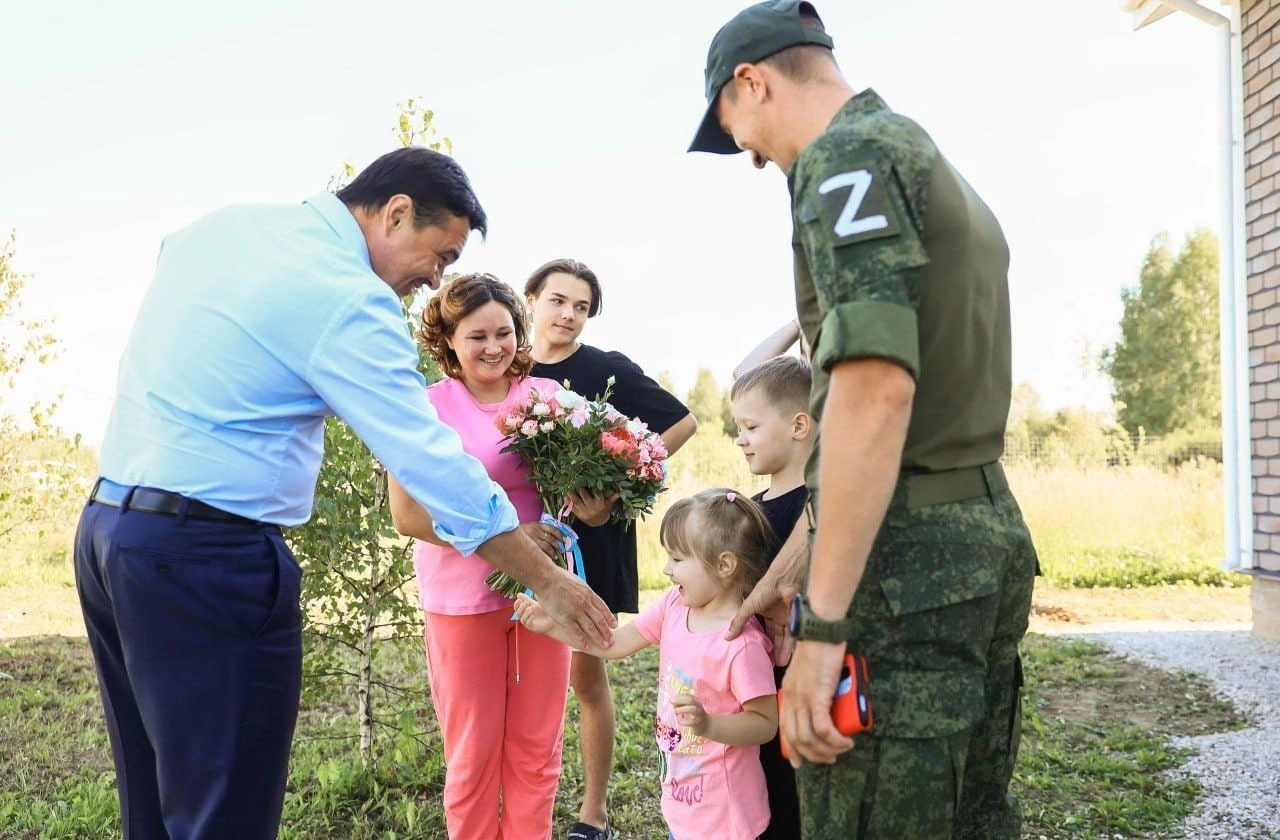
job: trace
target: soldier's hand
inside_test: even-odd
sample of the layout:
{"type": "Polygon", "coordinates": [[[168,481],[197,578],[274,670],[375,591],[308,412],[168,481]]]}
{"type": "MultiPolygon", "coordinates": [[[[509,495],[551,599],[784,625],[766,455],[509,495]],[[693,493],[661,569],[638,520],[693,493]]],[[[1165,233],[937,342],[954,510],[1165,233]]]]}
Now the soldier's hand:
{"type": "Polygon", "coordinates": [[[845,643],[833,644],[807,640],[798,642],[783,682],[783,697],[779,718],[780,730],[786,753],[793,767],[799,768],[803,760],[824,764],[833,764],[839,755],[853,748],[853,739],[839,733],[831,717],[831,708],[845,652],[845,643]]]}
{"type": "Polygon", "coordinates": [[[756,615],[761,615],[783,628],[788,624],[790,601],[801,590],[809,558],[807,547],[793,551],[787,551],[785,545],[768,569],[749,594],[731,621],[724,638],[731,640],[740,635],[746,624],[756,615]]]}
{"type": "Polygon", "coordinates": [[[773,643],[773,659],[775,666],[786,668],[795,650],[795,640],[790,634],[785,624],[781,624],[765,618],[765,631],[773,643]]]}

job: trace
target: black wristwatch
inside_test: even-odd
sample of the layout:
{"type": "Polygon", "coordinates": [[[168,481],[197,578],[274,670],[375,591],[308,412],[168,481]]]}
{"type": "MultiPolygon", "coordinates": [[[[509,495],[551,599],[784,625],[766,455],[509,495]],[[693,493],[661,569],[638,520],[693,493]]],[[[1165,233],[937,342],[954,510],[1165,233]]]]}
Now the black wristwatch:
{"type": "Polygon", "coordinates": [[[826,620],[813,613],[805,595],[797,594],[792,600],[788,630],[795,639],[818,641],[828,643],[841,643],[846,641],[853,624],[852,620],[847,618],[835,621],[826,620]]]}

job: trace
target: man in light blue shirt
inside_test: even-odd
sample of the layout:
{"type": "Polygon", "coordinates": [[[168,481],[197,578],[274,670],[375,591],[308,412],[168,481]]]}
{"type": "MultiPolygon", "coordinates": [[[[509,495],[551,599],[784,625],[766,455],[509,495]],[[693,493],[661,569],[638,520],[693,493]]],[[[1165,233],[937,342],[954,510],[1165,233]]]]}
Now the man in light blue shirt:
{"type": "Polygon", "coordinates": [[[335,413],[348,422],[401,485],[430,515],[435,533],[465,554],[475,553],[533,587],[547,608],[580,629],[584,640],[607,645],[614,621],[605,604],[574,576],[561,569],[519,529],[515,510],[478,461],[464,453],[456,433],[438,421],[425,393],[398,299],[425,285],[436,289],[444,269],[457,259],[472,229],[486,231],[486,216],[459,165],[445,155],[414,147],[382,156],[337,195],[322,194],[296,206],[238,206],[221,210],[168,237],[120,365],[117,395],[101,451],[99,480],[82,515],[75,546],[77,585],[99,676],[114,755],[125,838],[270,838],[278,829],[301,675],[300,571],[279,530],[308,520],[322,456],[324,418],[335,413]]]}

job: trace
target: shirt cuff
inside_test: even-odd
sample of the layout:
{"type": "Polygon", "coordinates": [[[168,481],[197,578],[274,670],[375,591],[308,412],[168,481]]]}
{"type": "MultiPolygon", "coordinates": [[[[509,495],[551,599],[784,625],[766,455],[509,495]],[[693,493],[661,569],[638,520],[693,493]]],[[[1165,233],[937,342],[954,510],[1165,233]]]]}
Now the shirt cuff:
{"type": "Polygon", "coordinates": [[[468,556],[474,553],[479,546],[496,535],[514,530],[520,524],[517,512],[500,486],[491,482],[491,493],[488,500],[489,517],[487,521],[471,520],[461,520],[466,529],[463,533],[451,530],[438,520],[434,520],[432,527],[437,537],[449,543],[462,555],[468,556]]]}
{"type": "Polygon", "coordinates": [[[919,349],[916,312],[908,306],[882,301],[862,300],[839,304],[828,312],[823,321],[813,362],[816,367],[827,372],[839,362],[864,358],[883,358],[901,365],[916,379],[919,375],[919,349]]]}

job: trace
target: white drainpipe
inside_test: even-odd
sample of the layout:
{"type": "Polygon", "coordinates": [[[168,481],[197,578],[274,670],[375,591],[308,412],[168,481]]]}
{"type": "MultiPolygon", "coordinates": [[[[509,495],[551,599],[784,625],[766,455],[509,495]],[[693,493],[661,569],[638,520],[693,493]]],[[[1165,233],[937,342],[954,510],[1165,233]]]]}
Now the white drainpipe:
{"type": "Polygon", "coordinates": [[[1220,353],[1223,399],[1223,453],[1225,514],[1225,554],[1222,568],[1247,570],[1254,567],[1253,534],[1252,454],[1250,424],[1246,239],[1243,136],[1244,132],[1241,28],[1239,0],[1229,3],[1229,17],[1199,5],[1195,0],[1121,0],[1121,10],[1134,13],[1135,29],[1160,18],[1168,10],[1178,10],[1220,29],[1220,124],[1223,128],[1221,158],[1223,188],[1222,233],[1220,240],[1220,353]]]}
{"type": "Polygon", "coordinates": [[[1222,72],[1221,108],[1224,125],[1224,227],[1221,246],[1222,277],[1220,282],[1221,340],[1221,360],[1223,380],[1224,468],[1224,492],[1227,502],[1225,569],[1254,569],[1254,532],[1249,355],[1244,150],[1242,32],[1239,2],[1230,4],[1230,19],[1220,24],[1222,72]]]}

